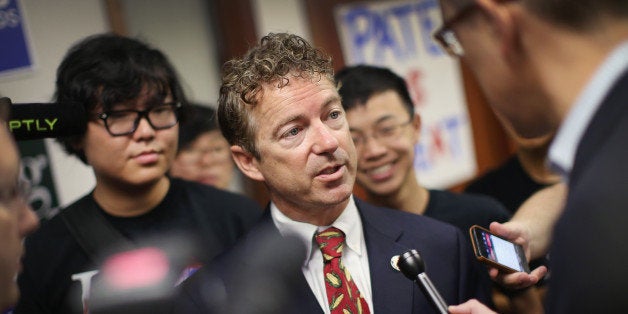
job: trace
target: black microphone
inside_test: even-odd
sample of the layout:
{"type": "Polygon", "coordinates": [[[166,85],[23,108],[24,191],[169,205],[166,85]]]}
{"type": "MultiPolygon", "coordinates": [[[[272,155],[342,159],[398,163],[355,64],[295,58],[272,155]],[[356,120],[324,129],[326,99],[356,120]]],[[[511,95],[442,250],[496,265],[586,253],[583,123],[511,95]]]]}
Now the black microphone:
{"type": "Polygon", "coordinates": [[[282,236],[273,225],[262,224],[251,229],[238,244],[228,250],[228,252],[214,259],[211,264],[198,271],[193,277],[181,284],[180,294],[175,300],[174,313],[235,314],[270,314],[294,312],[301,307],[303,300],[309,300],[311,293],[301,274],[301,268],[306,254],[304,245],[297,237],[290,235],[282,236]],[[197,293],[188,294],[189,290],[197,293]]]}
{"type": "Polygon", "coordinates": [[[305,258],[305,248],[302,242],[295,236],[282,236],[272,227],[262,226],[247,235],[256,237],[235,259],[242,260],[248,267],[231,268],[232,276],[226,280],[228,293],[226,305],[221,313],[238,314],[272,314],[285,312],[287,308],[296,307],[301,299],[302,288],[300,279],[301,267],[305,258]]]}
{"type": "Polygon", "coordinates": [[[424,263],[417,250],[413,249],[402,254],[397,263],[399,270],[408,278],[416,282],[438,312],[444,314],[448,314],[448,306],[425,272],[425,268],[424,263]]]}
{"type": "MultiPolygon", "coordinates": [[[[10,118],[8,122],[9,129],[13,134],[14,138],[19,141],[70,136],[84,133],[87,125],[87,119],[83,105],[76,103],[13,103],[10,109],[10,118]]],[[[12,101],[5,97],[0,100],[4,103],[12,101]]]]}

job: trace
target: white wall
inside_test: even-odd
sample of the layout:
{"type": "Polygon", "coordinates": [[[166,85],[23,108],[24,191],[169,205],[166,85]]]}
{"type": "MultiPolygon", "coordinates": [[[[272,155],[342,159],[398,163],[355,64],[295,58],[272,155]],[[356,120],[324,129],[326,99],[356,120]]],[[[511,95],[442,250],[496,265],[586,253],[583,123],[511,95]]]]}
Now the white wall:
{"type": "Polygon", "coordinates": [[[189,100],[215,105],[218,97],[220,66],[218,62],[215,50],[215,39],[205,0],[124,0],[122,2],[126,16],[129,35],[142,38],[160,49],[168,56],[178,72],[189,100]]]}
{"type": "Polygon", "coordinates": [[[311,37],[307,21],[306,13],[301,0],[251,0],[257,33],[258,39],[270,32],[288,32],[296,34],[304,38],[309,41],[311,37]]]}

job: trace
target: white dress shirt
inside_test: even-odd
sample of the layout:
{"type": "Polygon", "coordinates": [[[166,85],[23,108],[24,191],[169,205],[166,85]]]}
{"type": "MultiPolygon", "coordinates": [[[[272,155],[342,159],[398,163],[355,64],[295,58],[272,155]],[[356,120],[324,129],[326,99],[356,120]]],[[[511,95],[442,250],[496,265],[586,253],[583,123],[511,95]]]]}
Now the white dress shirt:
{"type": "Polygon", "coordinates": [[[611,89],[613,85],[628,68],[628,40],[620,45],[611,53],[600,67],[596,71],[592,78],[580,94],[566,118],[560,127],[550,147],[549,154],[550,163],[552,168],[562,175],[564,181],[568,182],[573,165],[577,149],[582,138],[590,122],[605,98],[611,89]]]}
{"type": "Polygon", "coordinates": [[[349,202],[340,216],[329,226],[318,226],[292,220],[281,212],[273,202],[270,207],[271,215],[274,223],[282,235],[290,235],[297,236],[305,244],[306,252],[306,257],[302,266],[302,271],[310,287],[325,314],[330,314],[325,285],[323,256],[314,239],[315,234],[332,226],[342,230],[345,234],[345,247],[342,254],[342,262],[349,271],[358,288],[369,305],[369,309],[373,312],[371,285],[368,258],[361,219],[352,195],[349,202]]]}

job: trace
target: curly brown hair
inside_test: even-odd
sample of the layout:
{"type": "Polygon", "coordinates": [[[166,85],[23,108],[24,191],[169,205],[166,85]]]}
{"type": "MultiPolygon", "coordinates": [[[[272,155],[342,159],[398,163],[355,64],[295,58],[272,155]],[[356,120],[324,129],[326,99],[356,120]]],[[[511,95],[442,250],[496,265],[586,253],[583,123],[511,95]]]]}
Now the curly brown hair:
{"type": "Polygon", "coordinates": [[[255,143],[255,135],[257,123],[251,113],[251,109],[262,99],[264,87],[274,85],[278,88],[288,85],[290,77],[308,78],[313,80],[324,78],[333,82],[333,70],[330,56],[315,48],[304,39],[294,34],[282,33],[270,33],[261,39],[260,44],[252,48],[241,58],[236,58],[226,62],[224,66],[217,113],[218,120],[222,133],[230,144],[240,146],[253,155],[257,160],[261,157],[255,143]]]}

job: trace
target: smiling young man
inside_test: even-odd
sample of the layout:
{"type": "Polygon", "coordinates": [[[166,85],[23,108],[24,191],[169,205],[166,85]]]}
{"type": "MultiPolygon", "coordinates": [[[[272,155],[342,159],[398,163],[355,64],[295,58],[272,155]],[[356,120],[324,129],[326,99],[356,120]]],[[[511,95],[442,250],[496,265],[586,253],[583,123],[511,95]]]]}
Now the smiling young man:
{"type": "Polygon", "coordinates": [[[421,128],[421,117],[415,113],[414,107],[404,80],[389,69],[367,65],[358,65],[342,69],[335,76],[346,112],[350,130],[358,154],[357,183],[366,190],[367,202],[419,215],[423,215],[456,225],[468,237],[469,228],[476,224],[488,228],[492,221],[505,222],[511,217],[505,208],[492,198],[477,195],[456,193],[426,188],[420,184],[414,167],[415,147],[419,140],[421,128]]]}
{"type": "MultiPolygon", "coordinates": [[[[375,206],[359,200],[352,195],[357,165],[357,156],[343,107],[334,80],[330,59],[299,36],[284,33],[272,34],[266,36],[241,59],[233,59],[225,65],[218,109],[220,128],[231,145],[231,151],[238,167],[249,177],[264,183],[270,194],[269,209],[257,227],[278,235],[298,238],[305,248],[305,256],[298,255],[298,269],[272,281],[272,287],[281,287],[291,281],[296,288],[287,296],[276,293],[271,300],[284,303],[274,312],[293,313],[432,313],[434,309],[419,287],[394,268],[390,259],[412,249],[418,249],[430,276],[446,301],[450,303],[476,296],[490,302],[489,285],[485,271],[474,262],[469,247],[460,231],[452,226],[429,218],[375,206]]],[[[231,280],[229,274],[239,274],[258,269],[263,260],[255,260],[248,255],[228,254],[221,263],[194,275],[184,284],[177,311],[183,313],[205,313],[212,307],[207,290],[213,274],[225,278],[228,306],[241,305],[265,293],[266,286],[242,296],[237,283],[231,280]]],[[[237,248],[257,248],[265,244],[256,242],[260,237],[249,234],[237,248]]],[[[246,278],[244,287],[256,284],[256,279],[246,278]]],[[[274,267],[282,269],[289,266],[288,262],[274,267]]]]}
{"type": "Polygon", "coordinates": [[[60,140],[67,151],[92,167],[96,180],[94,190],[64,209],[27,240],[24,271],[18,280],[23,293],[15,313],[68,313],[88,311],[91,281],[98,272],[100,258],[118,245],[125,248],[138,246],[149,240],[160,239],[156,245],[167,246],[172,236],[182,236],[184,243],[177,243],[178,248],[198,244],[201,248],[189,257],[190,266],[207,263],[210,259],[232,244],[261,215],[258,205],[251,200],[198,183],[169,178],[166,174],[176,154],[179,118],[187,103],[174,69],[163,53],[137,40],[114,35],[102,34],[86,38],[71,48],[60,65],[57,72],[56,101],[62,104],[77,103],[84,105],[87,115],[86,130],[82,134],[60,140]],[[102,243],[102,238],[116,240],[111,243],[102,243]]]}

